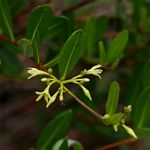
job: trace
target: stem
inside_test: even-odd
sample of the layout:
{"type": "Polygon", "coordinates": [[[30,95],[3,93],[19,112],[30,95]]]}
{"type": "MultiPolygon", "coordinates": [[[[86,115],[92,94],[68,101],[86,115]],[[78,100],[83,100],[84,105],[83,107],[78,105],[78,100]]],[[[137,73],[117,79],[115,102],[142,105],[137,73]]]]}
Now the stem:
{"type": "Polygon", "coordinates": [[[17,42],[15,41],[13,41],[5,36],[6,35],[0,34],[0,40],[4,41],[16,46],[17,44],[17,42]]]}
{"type": "Polygon", "coordinates": [[[106,150],[111,149],[115,147],[119,147],[118,146],[127,144],[135,142],[135,140],[130,138],[128,139],[127,139],[113,143],[110,144],[96,149],[97,150],[106,150]]]}
{"type": "Polygon", "coordinates": [[[68,95],[69,94],[81,105],[92,114],[99,119],[102,119],[102,115],[96,112],[83,102],[73,93],[67,88],[64,86],[64,88],[66,91],[67,93],[68,91],[68,95]]]}

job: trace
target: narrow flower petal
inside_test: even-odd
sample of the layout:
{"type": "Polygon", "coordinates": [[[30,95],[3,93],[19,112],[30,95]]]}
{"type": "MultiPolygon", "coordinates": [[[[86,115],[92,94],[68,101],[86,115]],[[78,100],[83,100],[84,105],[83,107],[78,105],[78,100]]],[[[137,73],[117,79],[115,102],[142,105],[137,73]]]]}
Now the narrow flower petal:
{"type": "Polygon", "coordinates": [[[102,66],[99,64],[94,66],[90,69],[93,70],[100,68],[102,66]]]}
{"type": "Polygon", "coordinates": [[[57,96],[59,92],[58,91],[51,97],[50,98],[48,103],[47,103],[46,107],[47,109],[50,105],[51,104],[55,101],[57,96]]]}
{"type": "Polygon", "coordinates": [[[64,100],[63,95],[63,89],[60,90],[59,100],[62,101],[64,100]]]}
{"type": "Polygon", "coordinates": [[[113,125],[113,128],[115,132],[118,132],[118,124],[114,124],[116,125],[113,125]]]}
{"type": "Polygon", "coordinates": [[[86,88],[82,85],[79,86],[82,88],[82,89],[86,97],[87,96],[89,99],[90,100],[92,101],[91,95],[88,89],[86,88]]]}
{"type": "Polygon", "coordinates": [[[88,74],[91,75],[97,76],[101,79],[100,73],[101,74],[102,72],[101,68],[100,70],[101,65],[96,65],[94,66],[90,69],[86,71],[87,76],[88,74]]]}
{"type": "Polygon", "coordinates": [[[36,92],[36,94],[40,95],[36,98],[36,102],[37,101],[41,100],[44,94],[42,93],[44,92],[36,92]]]}
{"type": "Polygon", "coordinates": [[[122,125],[124,129],[125,129],[127,133],[131,135],[134,139],[137,139],[137,137],[134,131],[132,131],[134,130],[129,127],[123,124],[124,125],[122,125]]]}
{"type": "Polygon", "coordinates": [[[49,93],[45,93],[44,96],[44,98],[47,104],[49,101],[49,100],[51,97],[49,93]]]}
{"type": "Polygon", "coordinates": [[[76,79],[76,81],[85,82],[89,82],[91,80],[88,78],[78,78],[80,79],[76,79]]]}
{"type": "Polygon", "coordinates": [[[28,78],[29,79],[38,75],[49,75],[47,72],[40,70],[36,68],[29,67],[27,71],[30,75],[28,78]]]}

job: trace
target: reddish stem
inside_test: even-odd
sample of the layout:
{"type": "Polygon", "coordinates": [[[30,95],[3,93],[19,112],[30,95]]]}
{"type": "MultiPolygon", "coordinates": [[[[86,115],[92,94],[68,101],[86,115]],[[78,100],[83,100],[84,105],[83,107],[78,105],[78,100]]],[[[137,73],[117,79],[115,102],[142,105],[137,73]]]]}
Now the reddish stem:
{"type": "Polygon", "coordinates": [[[129,144],[135,142],[136,140],[129,138],[131,139],[127,139],[113,143],[107,145],[96,149],[97,150],[106,150],[111,149],[115,147],[117,147],[121,145],[129,144]]]}

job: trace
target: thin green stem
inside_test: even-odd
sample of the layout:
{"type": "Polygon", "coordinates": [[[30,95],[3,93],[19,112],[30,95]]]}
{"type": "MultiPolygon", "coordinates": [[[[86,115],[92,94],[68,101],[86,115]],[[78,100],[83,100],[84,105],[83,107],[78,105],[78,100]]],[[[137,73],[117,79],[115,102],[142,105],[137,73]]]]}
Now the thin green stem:
{"type": "Polygon", "coordinates": [[[68,94],[72,96],[75,100],[87,110],[91,113],[96,117],[99,119],[102,119],[102,115],[96,112],[87,105],[81,100],[73,93],[67,88],[64,86],[64,88],[68,94]]]}
{"type": "Polygon", "coordinates": [[[85,75],[79,74],[75,76],[71,79],[75,79],[83,77],[85,75]]]}
{"type": "Polygon", "coordinates": [[[70,79],[62,81],[63,83],[64,84],[73,82],[73,79],[70,79]]]}

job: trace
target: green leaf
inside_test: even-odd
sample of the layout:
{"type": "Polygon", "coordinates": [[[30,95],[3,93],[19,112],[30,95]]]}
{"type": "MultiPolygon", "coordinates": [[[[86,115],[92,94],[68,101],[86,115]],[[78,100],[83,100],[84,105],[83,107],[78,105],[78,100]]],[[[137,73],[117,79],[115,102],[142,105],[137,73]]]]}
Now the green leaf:
{"type": "Polygon", "coordinates": [[[32,40],[31,40],[33,51],[33,55],[34,59],[37,64],[39,63],[39,52],[40,40],[40,36],[38,30],[34,33],[34,36],[32,40]]]}
{"type": "Polygon", "coordinates": [[[39,31],[40,37],[42,39],[48,38],[53,36],[60,31],[61,27],[65,24],[67,23],[68,19],[65,17],[60,16],[58,17],[53,15],[51,8],[48,4],[47,4],[36,7],[32,10],[31,14],[28,19],[27,26],[27,30],[26,35],[28,39],[33,39],[34,37],[35,32],[39,31]]]}
{"type": "Polygon", "coordinates": [[[58,140],[54,145],[52,149],[53,150],[68,150],[68,140],[66,136],[65,138],[58,140]]]}
{"type": "Polygon", "coordinates": [[[61,77],[64,79],[66,76],[68,74],[78,61],[81,55],[82,49],[81,44],[81,40],[82,30],[78,30],[72,33],[72,34],[67,40],[65,44],[62,49],[60,54],[61,56],[59,64],[59,69],[61,77]]]}
{"type": "Polygon", "coordinates": [[[52,10],[51,9],[49,5],[42,5],[33,9],[30,16],[29,17],[27,23],[27,28],[26,37],[31,40],[31,44],[33,49],[33,53],[34,59],[37,64],[39,63],[39,48],[40,42],[41,40],[49,38],[53,36],[61,30],[63,24],[65,24],[67,20],[66,17],[57,17],[53,16],[52,10]]]}
{"type": "Polygon", "coordinates": [[[64,27],[65,26],[66,26],[68,22],[68,18],[63,16],[59,16],[59,17],[54,16],[52,22],[51,20],[51,24],[48,26],[48,30],[44,33],[43,34],[42,36],[45,38],[49,38],[55,36],[53,35],[57,35],[60,36],[57,34],[61,33],[61,31],[65,32],[63,31],[64,27]]]}
{"type": "Polygon", "coordinates": [[[138,137],[143,138],[150,138],[150,128],[137,128],[135,131],[138,136],[138,137]]]}
{"type": "Polygon", "coordinates": [[[43,6],[39,6],[33,9],[30,16],[29,17],[27,23],[27,31],[26,35],[27,39],[30,39],[31,41],[32,46],[33,50],[33,54],[35,62],[38,64],[39,62],[39,52],[40,36],[42,37],[43,34],[48,31],[48,27],[49,27],[51,23],[52,13],[51,8],[47,5],[41,5],[43,6]]]}
{"type": "Polygon", "coordinates": [[[0,0],[0,26],[3,30],[7,37],[8,37],[13,41],[14,41],[13,30],[12,26],[12,22],[11,18],[10,11],[7,0],[0,0]]]}
{"type": "Polygon", "coordinates": [[[52,149],[53,150],[59,150],[64,140],[64,138],[59,140],[54,144],[54,145],[52,149]]]}
{"type": "Polygon", "coordinates": [[[46,32],[48,31],[48,28],[51,24],[53,17],[52,12],[50,6],[45,4],[46,5],[37,6],[39,7],[34,8],[29,16],[27,23],[27,28],[26,35],[28,39],[34,39],[34,37],[37,31],[40,33],[40,37],[41,36],[46,32]]]}
{"type": "Polygon", "coordinates": [[[106,105],[106,113],[110,115],[114,114],[116,110],[118,103],[120,89],[119,84],[115,81],[114,80],[111,84],[107,100],[106,105]]]}
{"type": "Polygon", "coordinates": [[[150,27],[149,29],[150,25],[150,17],[145,18],[143,21],[142,19],[141,26],[142,27],[144,32],[150,32],[150,27]]]}
{"type": "Polygon", "coordinates": [[[123,52],[123,50],[125,47],[127,43],[128,39],[128,32],[129,31],[125,30],[121,32],[120,32],[115,39],[113,39],[109,46],[107,54],[106,64],[109,64],[116,60],[116,59],[120,58],[123,52]]]}
{"type": "Polygon", "coordinates": [[[70,149],[71,146],[73,150],[84,150],[82,145],[80,145],[82,144],[78,142],[78,141],[70,139],[68,139],[68,144],[70,149]]]}
{"type": "Polygon", "coordinates": [[[113,71],[119,64],[120,59],[116,59],[111,65],[110,67],[113,71]]]}
{"type": "Polygon", "coordinates": [[[92,17],[90,17],[86,23],[84,28],[83,39],[83,43],[85,43],[84,46],[84,51],[86,56],[91,57],[93,50],[93,46],[95,38],[95,19],[92,17]]]}
{"type": "Polygon", "coordinates": [[[31,41],[27,39],[22,39],[18,41],[18,45],[22,54],[25,56],[29,57],[33,56],[33,51],[31,43],[31,41]]]}
{"type": "Polygon", "coordinates": [[[60,59],[60,55],[59,54],[51,60],[43,66],[45,66],[45,67],[49,68],[54,66],[59,63],[60,59]]]}
{"type": "MultiPolygon", "coordinates": [[[[17,45],[13,45],[10,43],[3,41],[2,40],[2,45],[7,49],[11,51],[15,54],[20,54],[21,53],[19,47],[17,45]]],[[[1,43],[1,42],[0,41],[0,43],[1,43]]]]}
{"type": "Polygon", "coordinates": [[[139,128],[140,128],[144,126],[149,124],[150,122],[150,118],[148,114],[150,114],[150,108],[149,110],[150,106],[150,86],[149,86],[145,88],[140,94],[136,102],[136,104],[134,108],[134,124],[139,128]]]}
{"type": "Polygon", "coordinates": [[[99,50],[99,56],[100,64],[103,65],[105,61],[106,57],[106,52],[102,41],[101,40],[98,44],[99,50]]]}
{"type": "Polygon", "coordinates": [[[150,60],[148,60],[144,66],[142,73],[142,82],[144,87],[149,86],[150,86],[150,78],[149,80],[150,74],[150,60]]]}
{"type": "Polygon", "coordinates": [[[70,125],[72,118],[72,113],[69,109],[69,111],[64,112],[59,115],[47,124],[47,125],[44,129],[39,138],[36,145],[36,149],[39,150],[48,150],[52,149],[53,146],[56,141],[64,137],[66,134],[70,125]]]}
{"type": "Polygon", "coordinates": [[[69,149],[68,146],[68,142],[67,138],[64,138],[64,139],[59,150],[68,150],[69,149]]]}
{"type": "Polygon", "coordinates": [[[11,51],[7,49],[1,49],[0,52],[0,58],[1,62],[0,67],[2,72],[7,75],[19,75],[21,73],[22,69],[21,65],[18,59],[15,54],[11,51]]]}
{"type": "Polygon", "coordinates": [[[22,9],[28,1],[24,0],[12,0],[14,1],[10,0],[7,0],[9,4],[9,7],[11,11],[12,17],[16,16],[22,9]]]}
{"type": "Polygon", "coordinates": [[[106,16],[101,16],[97,18],[96,19],[96,30],[95,28],[96,32],[95,34],[96,42],[97,42],[102,38],[103,34],[107,31],[108,27],[108,17],[106,16]]]}

